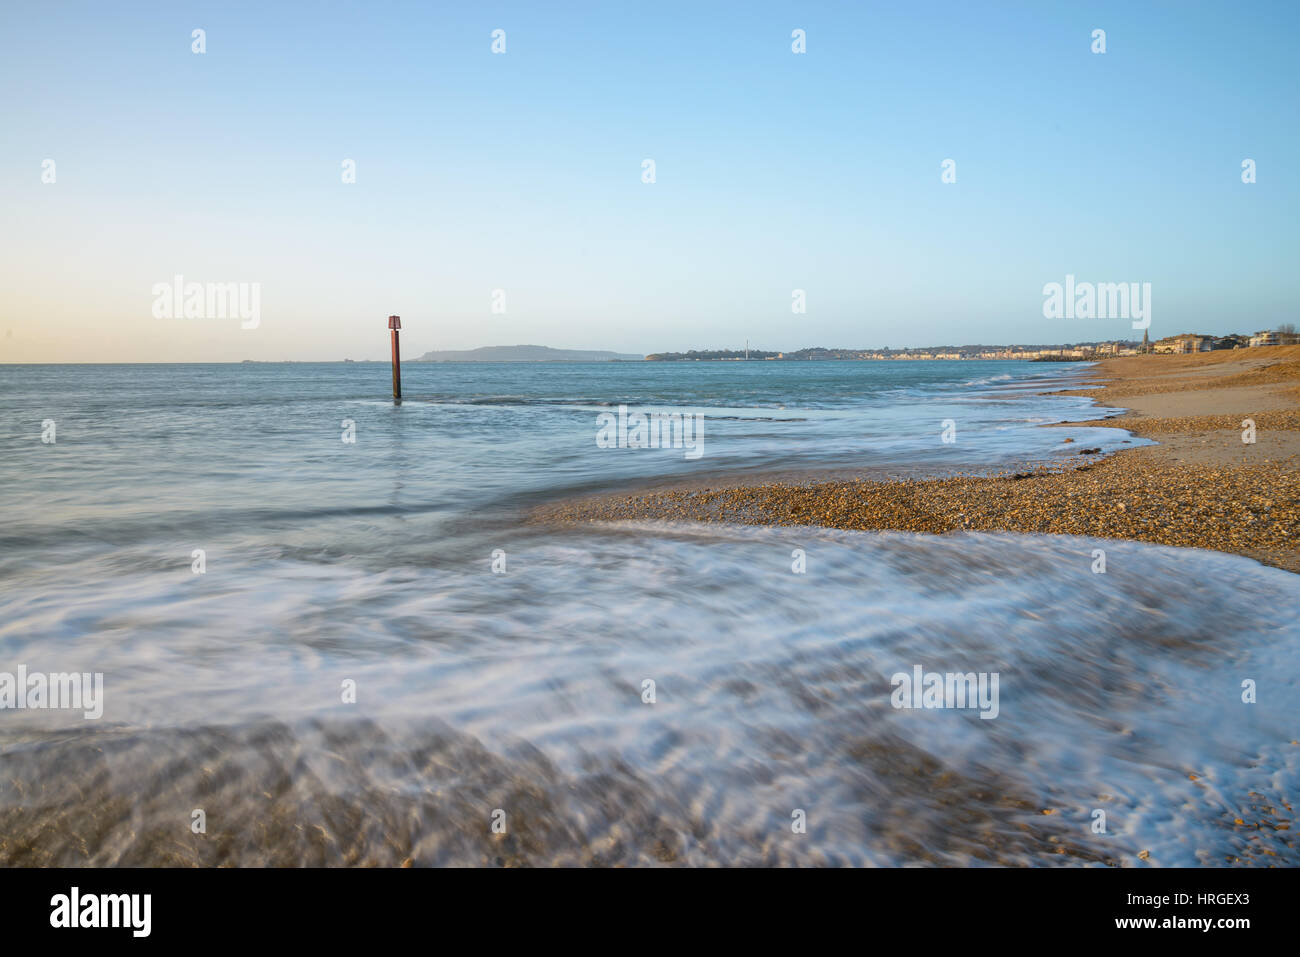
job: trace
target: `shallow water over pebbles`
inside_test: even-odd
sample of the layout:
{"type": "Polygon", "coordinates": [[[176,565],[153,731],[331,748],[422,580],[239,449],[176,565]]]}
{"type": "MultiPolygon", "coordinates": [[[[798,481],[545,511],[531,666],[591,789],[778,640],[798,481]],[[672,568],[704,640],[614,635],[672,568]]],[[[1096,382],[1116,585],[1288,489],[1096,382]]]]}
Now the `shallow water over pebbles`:
{"type": "Polygon", "coordinates": [[[0,823],[7,863],[587,863],[1047,864],[1093,862],[1172,865],[1297,862],[1286,808],[1300,775],[1296,649],[1300,578],[1232,556],[1127,543],[975,534],[942,537],[777,529],[694,530],[633,526],[595,533],[514,537],[505,575],[478,569],[340,571],[306,558],[249,564],[203,595],[144,573],[119,575],[112,595],[78,596],[74,566],[64,593],[11,611],[0,634],[7,657],[35,669],[81,659],[106,673],[107,710],[99,723],[52,712],[7,713],[0,823]],[[896,710],[889,678],[917,665],[928,671],[999,673],[999,715],[987,721],[974,710],[896,710]],[[191,809],[206,810],[208,834],[189,833],[191,809]],[[1091,572],[1095,546],[1107,549],[1107,573],[1091,572]],[[1244,679],[1258,682],[1258,704],[1241,702],[1244,679]],[[342,704],[340,687],[355,680],[357,704],[342,704]],[[505,811],[506,834],[489,831],[494,810],[505,811]],[[805,551],[806,572],[791,571],[793,549],[805,551]],[[796,810],[806,814],[806,834],[791,831],[796,810]],[[645,678],[655,681],[655,703],[642,701],[645,678]],[[1092,832],[1096,809],[1105,812],[1106,833],[1092,832]],[[187,625],[206,622],[201,643],[187,625]]]}

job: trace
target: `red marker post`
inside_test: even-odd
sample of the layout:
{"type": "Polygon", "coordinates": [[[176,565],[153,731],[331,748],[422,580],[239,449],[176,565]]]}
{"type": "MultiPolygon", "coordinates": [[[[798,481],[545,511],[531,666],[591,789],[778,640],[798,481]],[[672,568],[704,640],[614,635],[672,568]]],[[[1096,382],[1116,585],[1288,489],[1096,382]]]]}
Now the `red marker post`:
{"type": "Polygon", "coordinates": [[[401,403],[401,381],[399,335],[401,325],[399,316],[394,315],[388,317],[388,327],[391,331],[392,355],[393,395],[395,405],[401,403]]]}

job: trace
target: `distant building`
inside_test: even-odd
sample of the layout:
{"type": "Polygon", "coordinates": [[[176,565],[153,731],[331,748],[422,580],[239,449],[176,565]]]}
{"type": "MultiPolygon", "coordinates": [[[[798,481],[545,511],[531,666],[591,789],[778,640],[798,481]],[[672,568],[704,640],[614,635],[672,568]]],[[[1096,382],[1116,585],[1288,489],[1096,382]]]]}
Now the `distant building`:
{"type": "Polygon", "coordinates": [[[1102,343],[1098,344],[1095,350],[1096,354],[1101,355],[1113,355],[1113,356],[1138,354],[1141,350],[1134,342],[1116,341],[1114,342],[1102,343]]]}
{"type": "Polygon", "coordinates": [[[1212,338],[1193,334],[1184,334],[1176,336],[1167,337],[1156,342],[1154,348],[1155,353],[1174,354],[1185,354],[1212,351],[1212,338]]]}
{"type": "Polygon", "coordinates": [[[1300,344],[1300,334],[1291,332],[1271,331],[1266,330],[1259,332],[1249,338],[1249,347],[1255,347],[1300,344]]]}
{"type": "Polygon", "coordinates": [[[1224,336],[1213,338],[1211,344],[1211,349],[1216,350],[1231,349],[1248,347],[1249,343],[1249,337],[1236,334],[1232,334],[1224,336]]]}

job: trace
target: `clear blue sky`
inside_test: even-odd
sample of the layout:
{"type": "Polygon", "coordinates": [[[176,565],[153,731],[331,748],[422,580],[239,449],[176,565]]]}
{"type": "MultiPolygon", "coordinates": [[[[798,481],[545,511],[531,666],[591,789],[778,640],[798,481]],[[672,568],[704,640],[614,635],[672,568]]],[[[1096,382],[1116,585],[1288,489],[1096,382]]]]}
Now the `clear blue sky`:
{"type": "Polygon", "coordinates": [[[1042,285],[1065,278],[1153,283],[1153,338],[1183,331],[1252,331],[1297,319],[1300,198],[1300,3],[1035,3],[96,3],[5,4],[0,15],[0,209],[0,361],[323,359],[386,356],[385,315],[403,314],[405,352],[517,343],[641,352],[698,347],[905,346],[943,343],[1075,341],[1133,336],[1125,320],[1044,320],[1042,285]],[[262,324],[153,318],[151,287],[180,273],[188,280],[260,282],[262,324]],[[807,290],[808,314],[790,313],[794,288],[807,290]],[[1258,162],[1258,183],[1241,183],[1242,159],[1258,162]],[[957,184],[941,184],[941,162],[957,161],[957,184]],[[807,54],[790,52],[794,28],[807,31],[807,54]],[[342,160],[356,160],[357,183],[340,183],[342,160]],[[206,29],[206,54],[191,53],[192,29],[206,29]],[[1107,53],[1091,53],[1092,29],[1106,30],[1107,53]],[[506,30],[507,53],[491,54],[491,32],[506,30]],[[491,314],[491,293],[505,289],[507,313],[491,314]],[[42,160],[56,160],[57,182],[41,183],[42,160]],[[657,183],[640,182],[644,158],[656,161],[657,183]]]}

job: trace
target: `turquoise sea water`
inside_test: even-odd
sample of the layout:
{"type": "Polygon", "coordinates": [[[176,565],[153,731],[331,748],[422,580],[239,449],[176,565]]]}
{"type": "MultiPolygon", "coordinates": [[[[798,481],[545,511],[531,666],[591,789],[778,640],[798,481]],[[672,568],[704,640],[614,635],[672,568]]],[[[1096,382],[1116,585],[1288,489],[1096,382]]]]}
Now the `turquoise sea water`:
{"type": "Polygon", "coordinates": [[[1151,864],[1296,863],[1285,832],[1235,826],[1283,809],[1297,782],[1299,578],[1238,557],[1128,543],[1013,535],[914,535],[640,524],[562,531],[523,522],[532,504],[576,494],[684,479],[841,471],[906,475],[995,468],[1097,445],[1107,451],[1138,442],[1121,430],[1038,428],[1042,422],[1096,418],[1086,399],[1040,395],[1081,370],[1016,362],[407,364],[402,406],[391,403],[387,364],[0,366],[0,672],[102,672],[104,713],[0,708],[0,816],[8,863],[660,863],[1135,863],[1145,849],[1151,864]],[[999,713],[893,708],[891,676],[919,665],[928,671],[999,674],[999,713]],[[597,447],[598,415],[620,407],[704,414],[703,452],[597,447]],[[209,833],[193,835],[189,815],[202,807],[209,833]],[[1243,680],[1258,682],[1257,703],[1241,702],[1243,680]],[[1106,573],[1094,573],[1096,547],[1106,549],[1106,573]],[[489,828],[498,809],[508,823],[504,835],[489,828]]]}

